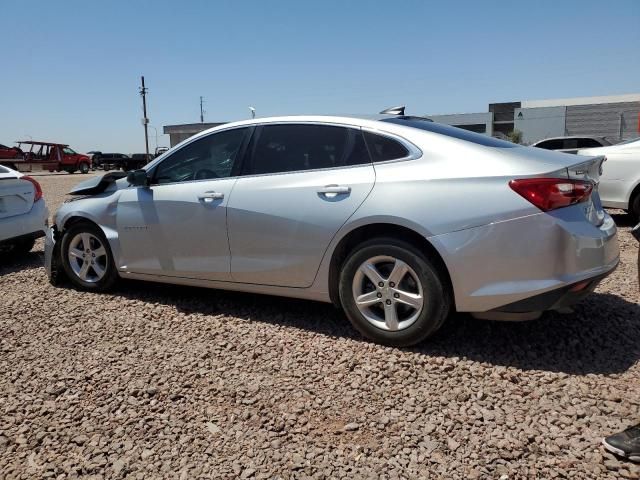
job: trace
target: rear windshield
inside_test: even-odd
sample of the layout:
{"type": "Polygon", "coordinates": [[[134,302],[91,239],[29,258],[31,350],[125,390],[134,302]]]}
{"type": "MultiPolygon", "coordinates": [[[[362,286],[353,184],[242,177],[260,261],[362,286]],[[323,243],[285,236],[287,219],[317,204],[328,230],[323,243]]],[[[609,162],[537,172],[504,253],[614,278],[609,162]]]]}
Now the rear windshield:
{"type": "Polygon", "coordinates": [[[9,171],[8,169],[2,166],[0,166],[0,173],[8,173],[9,171]]]}
{"type": "Polygon", "coordinates": [[[505,148],[513,148],[519,145],[510,142],[498,139],[452,126],[434,122],[428,119],[424,119],[416,117],[396,117],[394,118],[387,118],[379,121],[402,125],[448,136],[488,147],[505,148]]]}

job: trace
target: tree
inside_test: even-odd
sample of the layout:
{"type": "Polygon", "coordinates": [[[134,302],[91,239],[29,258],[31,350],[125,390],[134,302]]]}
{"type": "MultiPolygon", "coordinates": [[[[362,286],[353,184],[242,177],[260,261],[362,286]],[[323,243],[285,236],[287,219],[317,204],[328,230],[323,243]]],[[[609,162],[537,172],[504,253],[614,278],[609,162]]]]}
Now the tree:
{"type": "Polygon", "coordinates": [[[523,135],[522,132],[516,129],[508,133],[507,137],[508,137],[510,141],[517,144],[521,144],[523,135]]]}

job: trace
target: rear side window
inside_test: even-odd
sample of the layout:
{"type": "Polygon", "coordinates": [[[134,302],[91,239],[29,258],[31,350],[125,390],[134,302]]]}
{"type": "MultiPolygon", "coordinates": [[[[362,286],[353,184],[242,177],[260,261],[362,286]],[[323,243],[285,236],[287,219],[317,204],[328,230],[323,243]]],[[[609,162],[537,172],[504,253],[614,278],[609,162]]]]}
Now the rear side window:
{"type": "Polygon", "coordinates": [[[374,162],[378,162],[401,159],[409,156],[408,150],[401,144],[399,142],[387,137],[368,132],[364,132],[365,139],[373,160],[374,162]]]}
{"type": "Polygon", "coordinates": [[[556,139],[554,140],[549,140],[541,142],[536,145],[534,145],[538,148],[546,149],[551,150],[556,150],[563,149],[564,147],[564,143],[562,139],[556,139]]]}
{"type": "Polygon", "coordinates": [[[325,125],[290,124],[292,125],[264,125],[257,133],[257,138],[253,141],[252,154],[243,174],[265,174],[291,172],[319,169],[333,168],[371,163],[360,130],[342,127],[325,125]]]}
{"type": "Polygon", "coordinates": [[[579,139],[578,142],[578,147],[581,148],[591,148],[600,147],[602,146],[600,142],[594,139],[589,138],[585,138],[583,139],[579,139]]]}

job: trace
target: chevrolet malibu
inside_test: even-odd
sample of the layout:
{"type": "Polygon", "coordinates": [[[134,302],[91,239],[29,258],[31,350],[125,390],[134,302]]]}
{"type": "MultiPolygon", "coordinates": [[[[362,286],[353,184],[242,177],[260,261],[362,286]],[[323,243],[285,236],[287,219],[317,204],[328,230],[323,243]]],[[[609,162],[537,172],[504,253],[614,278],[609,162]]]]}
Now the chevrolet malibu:
{"type": "Polygon", "coordinates": [[[618,264],[619,254],[615,224],[601,206],[597,188],[604,157],[581,157],[525,147],[399,113],[368,119],[314,116],[269,118],[226,124],[203,132],[181,143],[136,172],[113,173],[83,182],[71,192],[76,198],[60,207],[46,239],[45,260],[52,284],[67,276],[78,288],[95,291],[109,290],[118,277],[310,299],[333,303],[343,309],[355,328],[368,338],[387,345],[402,346],[416,344],[434,333],[453,310],[489,319],[519,320],[537,318],[543,310],[564,310],[587,295],[618,264]]]}

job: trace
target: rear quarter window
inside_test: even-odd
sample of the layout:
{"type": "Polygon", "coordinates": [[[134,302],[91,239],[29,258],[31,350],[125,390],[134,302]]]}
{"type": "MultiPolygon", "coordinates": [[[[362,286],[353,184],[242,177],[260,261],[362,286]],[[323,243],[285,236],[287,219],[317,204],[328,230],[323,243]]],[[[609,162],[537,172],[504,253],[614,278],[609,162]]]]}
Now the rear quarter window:
{"type": "Polygon", "coordinates": [[[394,160],[405,158],[409,156],[409,152],[402,144],[397,141],[385,136],[375,134],[368,132],[364,132],[364,137],[373,161],[378,162],[394,160]]]}

